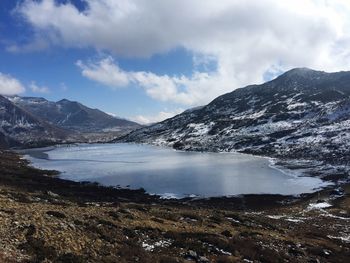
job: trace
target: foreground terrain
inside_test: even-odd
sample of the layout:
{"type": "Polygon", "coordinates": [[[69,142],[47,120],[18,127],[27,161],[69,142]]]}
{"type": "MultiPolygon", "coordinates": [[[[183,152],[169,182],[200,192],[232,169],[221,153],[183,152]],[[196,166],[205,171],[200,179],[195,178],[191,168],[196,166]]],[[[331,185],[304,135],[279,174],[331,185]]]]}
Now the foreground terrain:
{"type": "Polygon", "coordinates": [[[14,153],[7,151],[0,151],[0,262],[347,262],[350,256],[350,190],[345,184],[342,189],[328,189],[312,195],[306,195],[300,198],[276,196],[248,196],[237,198],[220,198],[208,200],[161,200],[154,196],[150,196],[141,191],[134,191],[101,187],[95,184],[70,182],[56,178],[54,172],[37,170],[28,166],[27,162],[14,153]]]}

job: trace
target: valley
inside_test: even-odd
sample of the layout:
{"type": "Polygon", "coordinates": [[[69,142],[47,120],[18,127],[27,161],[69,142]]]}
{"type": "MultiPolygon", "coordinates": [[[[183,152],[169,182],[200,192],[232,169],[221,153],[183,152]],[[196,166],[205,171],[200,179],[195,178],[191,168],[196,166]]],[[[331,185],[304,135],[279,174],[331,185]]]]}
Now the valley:
{"type": "MultiPolygon", "coordinates": [[[[220,96],[207,105],[188,110],[164,121],[146,126],[111,116],[98,110],[89,108],[79,103],[66,100],[51,102],[43,98],[23,97],[0,97],[0,205],[0,217],[2,224],[0,232],[0,261],[11,262],[244,262],[346,262],[350,255],[349,230],[350,213],[349,162],[350,72],[328,73],[301,68],[287,72],[273,80],[261,85],[252,85],[220,96]],[[253,172],[261,176],[268,165],[258,161],[259,156],[272,158],[275,171],[302,172],[301,181],[309,179],[325,183],[321,188],[299,189],[295,192],[272,191],[268,192],[221,192],[215,195],[195,194],[190,190],[180,193],[180,199],[160,198],[163,192],[149,191],[136,183],[132,190],[125,186],[134,180],[127,169],[142,169],[136,172],[145,175],[147,169],[159,178],[168,176],[170,171],[153,169],[167,164],[174,169],[174,179],[179,174],[179,189],[199,185],[201,176],[207,172],[206,189],[212,191],[218,184],[244,190],[243,183],[251,171],[237,169],[237,184],[224,183],[229,179],[217,173],[217,181],[213,176],[220,166],[225,167],[224,158],[230,174],[231,162],[243,156],[251,156],[242,162],[246,169],[248,159],[258,167],[253,172]],[[49,146],[58,145],[51,153],[40,152],[35,156],[39,159],[46,155],[48,163],[63,162],[72,168],[67,177],[56,170],[64,172],[65,166],[34,168],[24,157],[12,150],[49,146]],[[128,180],[120,186],[114,179],[124,171],[128,180]],[[105,172],[111,183],[101,180],[104,186],[94,181],[105,172]],[[69,177],[83,164],[88,169],[79,171],[81,178],[69,177]],[[210,158],[217,159],[218,165],[212,169],[204,164],[214,163],[210,158]],[[129,167],[114,165],[118,162],[134,162],[129,167]],[[130,148],[117,148],[124,145],[140,148],[129,152],[130,148]],[[96,163],[112,164],[108,170],[96,163]],[[102,154],[106,147],[112,147],[113,151],[102,154]],[[163,150],[153,150],[155,146],[168,147],[163,150]],[[187,161],[187,166],[177,166],[187,161]],[[187,180],[185,176],[194,176],[187,180]]],[[[270,184],[275,191],[282,184],[278,173],[272,183],[269,179],[248,181],[247,186],[270,184]]],[[[144,181],[157,188],[157,183],[144,177],[144,181]]],[[[164,185],[172,185],[168,179],[164,185]]]]}
{"type": "Polygon", "coordinates": [[[276,158],[278,163],[283,166],[304,169],[306,173],[318,176],[325,179],[332,178],[340,183],[348,180],[350,171],[350,86],[350,72],[329,73],[303,68],[296,68],[285,73],[273,80],[260,85],[251,85],[220,96],[207,105],[202,107],[188,110],[174,117],[148,127],[141,128],[115,141],[122,142],[135,142],[169,146],[175,149],[195,151],[224,152],[239,152],[276,158]]]}
{"type": "Polygon", "coordinates": [[[182,0],[0,0],[0,263],[350,263],[350,0],[238,0],[216,1],[182,0]]]}

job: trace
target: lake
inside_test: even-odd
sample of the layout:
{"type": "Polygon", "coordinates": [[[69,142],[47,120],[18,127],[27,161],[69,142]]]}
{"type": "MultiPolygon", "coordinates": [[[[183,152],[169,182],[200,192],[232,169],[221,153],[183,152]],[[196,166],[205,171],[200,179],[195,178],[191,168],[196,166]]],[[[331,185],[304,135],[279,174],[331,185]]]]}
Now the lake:
{"type": "Polygon", "coordinates": [[[270,159],[237,153],[208,153],[176,151],[172,149],[148,145],[132,144],[79,144],[81,145],[62,146],[51,149],[36,149],[28,151],[26,157],[31,161],[33,166],[40,168],[57,170],[61,172],[60,177],[66,179],[77,181],[86,181],[97,182],[103,185],[112,186],[128,187],[132,189],[143,188],[149,193],[169,197],[179,198],[189,196],[209,197],[248,194],[272,194],[295,195],[303,193],[309,193],[328,184],[318,178],[306,177],[291,171],[278,169],[272,166],[270,159]]]}

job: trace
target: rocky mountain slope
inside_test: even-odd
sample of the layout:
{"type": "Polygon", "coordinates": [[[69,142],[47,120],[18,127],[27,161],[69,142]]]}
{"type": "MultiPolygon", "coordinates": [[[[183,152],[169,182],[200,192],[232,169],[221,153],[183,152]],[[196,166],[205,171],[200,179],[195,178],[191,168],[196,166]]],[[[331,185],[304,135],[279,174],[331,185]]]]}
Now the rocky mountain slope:
{"type": "Polygon", "coordinates": [[[78,140],[81,138],[73,132],[62,129],[42,120],[20,108],[4,97],[0,95],[0,147],[19,146],[25,145],[28,146],[37,146],[51,144],[61,142],[68,142],[78,140]]]}
{"type": "Polygon", "coordinates": [[[9,98],[14,104],[32,114],[56,126],[66,129],[85,133],[100,132],[119,131],[125,129],[132,129],[140,127],[137,123],[123,119],[114,117],[103,112],[97,109],[92,109],[78,102],[72,101],[65,99],[55,102],[49,101],[43,98],[29,97],[20,97],[16,96],[16,97],[9,98]]]}
{"type": "Polygon", "coordinates": [[[65,99],[57,102],[52,102],[43,98],[29,97],[7,97],[0,96],[0,147],[26,147],[43,146],[60,143],[87,142],[100,142],[109,141],[127,133],[141,126],[136,123],[111,116],[97,109],[91,109],[77,102],[70,101],[65,99]]]}
{"type": "Polygon", "coordinates": [[[121,140],[128,142],[143,142],[170,146],[176,149],[202,151],[238,151],[286,159],[300,159],[318,161],[332,165],[337,165],[347,168],[350,161],[350,72],[327,73],[303,68],[291,70],[271,81],[261,85],[251,85],[221,96],[217,98],[207,105],[198,109],[190,110],[155,125],[136,130],[121,140]]]}

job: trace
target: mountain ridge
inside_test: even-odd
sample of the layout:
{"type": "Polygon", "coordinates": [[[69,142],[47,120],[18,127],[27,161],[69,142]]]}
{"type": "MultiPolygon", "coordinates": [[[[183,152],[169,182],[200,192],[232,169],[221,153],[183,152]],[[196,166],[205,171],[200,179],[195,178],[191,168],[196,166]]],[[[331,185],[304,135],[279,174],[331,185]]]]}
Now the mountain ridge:
{"type": "Polygon", "coordinates": [[[68,131],[48,123],[17,106],[3,96],[0,95],[0,121],[1,143],[2,147],[19,146],[25,145],[30,146],[36,146],[52,144],[60,142],[70,142],[71,140],[79,140],[79,136],[73,132],[68,131]]]}
{"type": "Polygon", "coordinates": [[[225,152],[236,151],[284,159],[294,160],[298,158],[304,160],[317,161],[331,165],[346,166],[350,161],[350,72],[341,72],[329,73],[300,68],[291,70],[268,82],[258,85],[250,85],[219,96],[208,104],[196,110],[183,113],[149,127],[145,127],[132,132],[118,141],[148,143],[167,146],[182,150],[225,152]]]}
{"type": "Polygon", "coordinates": [[[63,99],[56,102],[50,101],[43,98],[29,97],[22,97],[17,96],[9,98],[13,103],[36,116],[44,120],[62,128],[86,133],[91,132],[99,132],[110,129],[136,128],[141,126],[138,124],[128,120],[114,117],[98,109],[92,109],[76,101],[71,101],[67,99],[63,99]]]}
{"type": "Polygon", "coordinates": [[[141,127],[139,124],[127,120],[114,117],[97,109],[92,109],[78,102],[74,102],[64,99],[57,102],[49,101],[41,97],[21,97],[17,96],[7,97],[0,95],[0,147],[4,148],[15,147],[40,147],[55,144],[89,142],[106,142],[125,134],[136,128],[141,127]]]}

